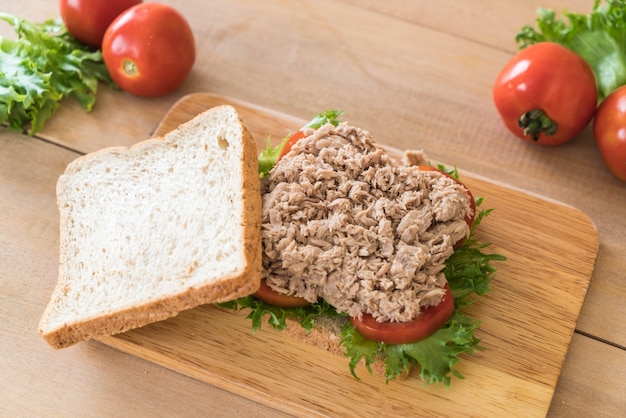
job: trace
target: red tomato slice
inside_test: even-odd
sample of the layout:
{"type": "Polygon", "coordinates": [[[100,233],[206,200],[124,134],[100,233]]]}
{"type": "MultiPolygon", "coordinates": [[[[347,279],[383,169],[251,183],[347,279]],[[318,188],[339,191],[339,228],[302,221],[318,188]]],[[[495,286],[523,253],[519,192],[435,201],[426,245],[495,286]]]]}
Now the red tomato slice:
{"type": "Polygon", "coordinates": [[[266,284],[265,280],[262,280],[260,288],[254,294],[254,296],[263,301],[267,303],[275,306],[284,307],[301,307],[310,305],[310,302],[302,298],[293,296],[285,295],[278,293],[274,291],[266,284]]]}
{"type": "Polygon", "coordinates": [[[305,137],[306,136],[302,131],[298,131],[294,133],[293,133],[285,143],[277,159],[278,162],[283,156],[289,152],[294,144],[300,139],[305,137]]]}
{"type": "Polygon", "coordinates": [[[447,283],[445,286],[446,293],[439,305],[426,308],[417,318],[409,322],[378,322],[371,314],[364,314],[361,320],[352,317],[348,320],[360,334],[369,339],[375,341],[381,341],[387,344],[404,344],[416,342],[430,336],[445,324],[452,314],[454,310],[454,302],[451,291],[447,283]]]}

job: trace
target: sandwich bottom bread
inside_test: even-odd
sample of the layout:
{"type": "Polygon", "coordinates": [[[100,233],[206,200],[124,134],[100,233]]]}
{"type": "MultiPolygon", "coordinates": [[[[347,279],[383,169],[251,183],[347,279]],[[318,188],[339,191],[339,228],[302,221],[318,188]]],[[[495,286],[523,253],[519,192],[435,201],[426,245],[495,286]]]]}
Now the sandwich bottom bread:
{"type": "Polygon", "coordinates": [[[60,215],[60,245],[58,282],[39,324],[39,332],[52,347],[58,349],[95,337],[119,333],[177,315],[181,311],[203,304],[228,301],[251,294],[259,288],[261,273],[261,201],[256,144],[234,108],[220,105],[203,113],[163,137],[143,141],[129,148],[112,147],[83,156],[70,163],[57,182],[57,202],[60,215]]]}

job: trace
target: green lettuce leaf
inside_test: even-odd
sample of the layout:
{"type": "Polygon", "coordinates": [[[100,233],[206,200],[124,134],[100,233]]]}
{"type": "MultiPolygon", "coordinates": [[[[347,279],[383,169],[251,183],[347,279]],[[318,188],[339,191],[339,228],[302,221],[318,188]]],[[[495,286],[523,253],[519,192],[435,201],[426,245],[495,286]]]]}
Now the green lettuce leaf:
{"type": "Polygon", "coordinates": [[[481,341],[474,336],[474,330],[478,328],[480,322],[472,320],[464,315],[457,309],[446,325],[430,336],[416,343],[409,344],[387,345],[380,349],[384,354],[384,360],[387,379],[394,379],[407,369],[410,364],[419,367],[420,378],[427,384],[434,383],[443,383],[446,388],[452,383],[450,374],[463,380],[464,376],[452,367],[460,360],[459,355],[463,353],[470,354],[481,347],[477,344],[481,341]]]}
{"type": "Polygon", "coordinates": [[[287,319],[297,321],[306,331],[310,331],[314,327],[315,319],[323,315],[330,318],[344,316],[336,311],[331,305],[324,301],[303,307],[289,308],[278,307],[273,305],[268,304],[263,301],[252,296],[248,296],[231,301],[217,304],[217,306],[227,309],[237,310],[247,308],[251,310],[249,314],[246,318],[251,320],[253,333],[261,328],[264,320],[276,330],[282,330],[286,328],[287,324],[287,319]]]}
{"type": "Polygon", "coordinates": [[[264,177],[269,173],[276,163],[281,151],[289,136],[287,136],[276,146],[271,146],[271,139],[269,136],[266,140],[266,148],[262,150],[258,157],[259,173],[260,177],[264,177]]]}
{"type": "Polygon", "coordinates": [[[544,8],[537,9],[536,28],[529,25],[523,26],[515,38],[520,49],[539,42],[555,42],[562,45],[578,54],[589,64],[595,74],[600,101],[618,87],[626,84],[626,0],[608,0],[602,5],[600,0],[595,0],[592,10],[589,14],[580,14],[564,12],[562,18],[557,18],[556,11],[544,8]]]}
{"type": "Polygon", "coordinates": [[[0,37],[0,123],[8,123],[9,128],[19,131],[26,131],[31,135],[41,130],[46,122],[53,116],[63,98],[69,96],[74,96],[86,111],[91,111],[95,102],[98,85],[100,81],[107,83],[111,88],[115,86],[106,68],[100,51],[93,51],[70,35],[60,20],[48,20],[39,25],[6,13],[0,13],[0,19],[13,26],[18,37],[14,39],[0,37]]]}

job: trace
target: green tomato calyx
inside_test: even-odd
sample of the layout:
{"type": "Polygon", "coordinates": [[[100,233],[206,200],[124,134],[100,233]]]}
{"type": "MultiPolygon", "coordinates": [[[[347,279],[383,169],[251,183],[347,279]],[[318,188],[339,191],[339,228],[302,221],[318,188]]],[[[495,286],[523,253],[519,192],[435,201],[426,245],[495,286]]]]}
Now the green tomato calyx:
{"type": "Polygon", "coordinates": [[[546,113],[539,109],[535,109],[526,112],[519,118],[518,125],[523,131],[524,135],[529,136],[533,141],[537,142],[541,133],[543,133],[547,136],[553,136],[557,131],[557,124],[546,115],[546,113]]]}

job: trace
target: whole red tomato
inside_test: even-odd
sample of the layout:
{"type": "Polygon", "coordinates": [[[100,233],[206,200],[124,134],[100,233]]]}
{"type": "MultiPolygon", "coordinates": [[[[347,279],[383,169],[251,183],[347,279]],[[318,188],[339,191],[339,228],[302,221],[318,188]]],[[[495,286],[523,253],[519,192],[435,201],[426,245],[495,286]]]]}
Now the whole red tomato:
{"type": "Polygon", "coordinates": [[[622,86],[614,91],[608,96],[604,100],[598,108],[595,118],[593,128],[596,143],[603,159],[610,171],[623,181],[626,181],[626,86],[622,86]]]}
{"type": "Polygon", "coordinates": [[[170,6],[157,3],[143,3],[126,10],[113,21],[105,33],[102,45],[103,58],[113,80],[124,90],[135,95],[145,97],[154,97],[170,93],[179,87],[187,77],[195,61],[195,41],[190,26],[182,15],[170,6]]]}
{"type": "Polygon", "coordinates": [[[116,17],[125,10],[142,2],[142,0],[60,0],[59,3],[61,17],[70,34],[81,41],[95,48],[100,48],[103,36],[107,28],[116,17]]]}
{"type": "Polygon", "coordinates": [[[557,145],[570,141],[586,127],[593,117],[597,104],[597,91],[595,77],[589,65],[575,53],[556,43],[542,42],[530,46],[522,50],[509,61],[497,76],[493,91],[493,99],[503,121],[510,131],[520,138],[543,145],[557,145]]]}

